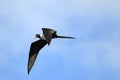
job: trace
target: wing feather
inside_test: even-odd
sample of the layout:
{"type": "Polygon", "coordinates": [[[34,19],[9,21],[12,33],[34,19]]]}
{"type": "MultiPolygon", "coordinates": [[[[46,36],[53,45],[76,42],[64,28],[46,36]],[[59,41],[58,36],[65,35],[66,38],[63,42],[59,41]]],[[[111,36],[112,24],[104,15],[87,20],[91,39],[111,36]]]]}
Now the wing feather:
{"type": "Polygon", "coordinates": [[[51,41],[52,37],[52,35],[56,33],[56,31],[52,29],[46,28],[42,28],[43,32],[44,35],[48,44],[49,45],[51,41]]]}
{"type": "Polygon", "coordinates": [[[30,71],[33,66],[38,54],[38,53],[40,50],[41,49],[45,46],[47,42],[44,40],[40,40],[33,42],[31,45],[29,54],[28,63],[28,75],[30,71]]]}

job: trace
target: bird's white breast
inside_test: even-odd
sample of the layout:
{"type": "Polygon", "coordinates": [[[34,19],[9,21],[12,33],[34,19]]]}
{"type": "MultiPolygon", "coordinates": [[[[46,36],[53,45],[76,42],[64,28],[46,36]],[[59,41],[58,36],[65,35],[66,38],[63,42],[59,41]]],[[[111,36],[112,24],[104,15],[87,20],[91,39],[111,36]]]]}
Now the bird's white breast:
{"type": "Polygon", "coordinates": [[[46,40],[44,35],[42,34],[40,34],[40,38],[44,40],[46,40]]]}

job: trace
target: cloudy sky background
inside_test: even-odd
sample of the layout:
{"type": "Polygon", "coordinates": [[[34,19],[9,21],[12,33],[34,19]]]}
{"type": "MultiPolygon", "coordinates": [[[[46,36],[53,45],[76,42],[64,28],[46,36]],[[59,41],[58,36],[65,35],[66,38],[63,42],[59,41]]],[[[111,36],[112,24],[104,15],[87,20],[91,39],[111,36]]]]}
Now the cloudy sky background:
{"type": "Polygon", "coordinates": [[[120,80],[120,4],[120,0],[0,0],[0,52],[1,50],[0,57],[0,80],[120,80]],[[31,71],[28,77],[27,70],[27,63],[30,44],[38,39],[31,39],[37,33],[42,33],[41,27],[45,27],[52,28],[57,30],[59,35],[73,36],[77,38],[74,40],[61,39],[57,39],[52,41],[50,46],[45,46],[41,51],[38,57],[34,66],[31,71]]]}

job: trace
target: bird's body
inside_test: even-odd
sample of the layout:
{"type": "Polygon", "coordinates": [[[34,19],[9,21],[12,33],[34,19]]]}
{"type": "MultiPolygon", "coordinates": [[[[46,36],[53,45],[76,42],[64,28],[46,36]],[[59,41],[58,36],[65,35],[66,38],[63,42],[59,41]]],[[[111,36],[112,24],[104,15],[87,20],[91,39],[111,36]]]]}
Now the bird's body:
{"type": "Polygon", "coordinates": [[[28,61],[28,75],[32,67],[33,66],[38,54],[41,48],[42,49],[46,44],[50,45],[51,40],[55,38],[67,38],[76,39],[74,37],[60,36],[57,35],[55,30],[47,28],[42,28],[43,32],[43,34],[36,34],[35,37],[39,38],[39,40],[32,43],[30,49],[28,61]]]}

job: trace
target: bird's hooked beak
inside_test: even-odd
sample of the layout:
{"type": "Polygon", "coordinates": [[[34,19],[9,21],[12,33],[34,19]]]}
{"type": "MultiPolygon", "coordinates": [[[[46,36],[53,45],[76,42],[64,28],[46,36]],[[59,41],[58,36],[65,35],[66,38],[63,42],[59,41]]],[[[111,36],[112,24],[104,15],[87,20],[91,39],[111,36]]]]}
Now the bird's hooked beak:
{"type": "Polygon", "coordinates": [[[36,36],[33,36],[32,39],[36,38],[36,36]]]}
{"type": "Polygon", "coordinates": [[[31,38],[34,38],[32,39],[36,38],[40,38],[40,34],[37,34],[31,38]]]}
{"type": "Polygon", "coordinates": [[[35,34],[32,38],[32,39],[37,38],[38,38],[35,34]]]}
{"type": "Polygon", "coordinates": [[[33,39],[37,37],[33,36],[32,39],[33,39]]]}

